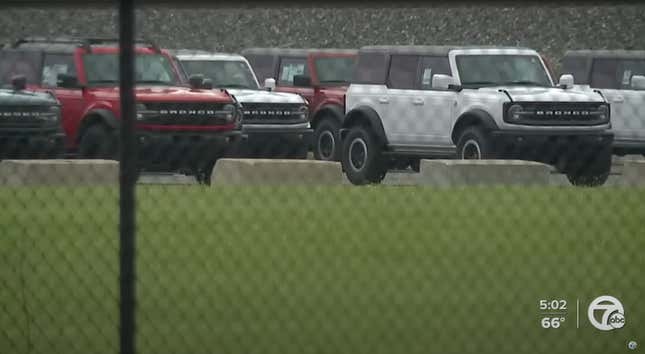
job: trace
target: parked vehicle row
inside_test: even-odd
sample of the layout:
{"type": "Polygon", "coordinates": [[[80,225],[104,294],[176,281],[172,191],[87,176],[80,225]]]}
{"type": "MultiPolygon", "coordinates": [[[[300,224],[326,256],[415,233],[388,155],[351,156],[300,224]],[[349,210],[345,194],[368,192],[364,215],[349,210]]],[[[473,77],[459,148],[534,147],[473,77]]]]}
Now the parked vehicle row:
{"type": "MultiPolygon", "coordinates": [[[[150,42],[138,41],[135,58],[137,114],[136,126],[142,170],[181,170],[195,175],[200,182],[207,182],[215,160],[224,156],[296,158],[303,159],[311,148],[316,159],[340,161],[349,180],[354,184],[379,183],[390,169],[418,169],[421,158],[503,159],[516,158],[549,163],[567,175],[573,185],[603,185],[609,174],[612,154],[645,153],[645,51],[567,51],[562,62],[563,74],[556,85],[549,65],[539,53],[529,48],[466,46],[366,46],[359,49],[314,49],[248,48],[236,54],[187,49],[165,50],[150,42]]],[[[117,158],[120,115],[118,87],[118,48],[116,39],[86,38],[26,38],[0,50],[0,81],[9,88],[0,93],[0,108],[19,106],[24,111],[38,100],[51,100],[60,111],[57,118],[36,118],[40,127],[59,126],[50,132],[48,157],[56,157],[55,142],[65,141],[65,151],[86,158],[117,158]]],[[[26,157],[28,149],[4,147],[6,135],[21,136],[28,132],[28,120],[2,114],[0,124],[3,157],[18,149],[26,157]]]]}

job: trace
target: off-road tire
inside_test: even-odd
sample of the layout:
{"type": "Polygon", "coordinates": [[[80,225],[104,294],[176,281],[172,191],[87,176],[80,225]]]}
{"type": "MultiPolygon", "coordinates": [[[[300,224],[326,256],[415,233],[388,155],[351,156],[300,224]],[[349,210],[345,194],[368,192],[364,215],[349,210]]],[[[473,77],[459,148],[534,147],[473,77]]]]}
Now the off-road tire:
{"type": "Polygon", "coordinates": [[[358,125],[351,128],[343,142],[341,154],[341,162],[344,171],[349,181],[354,185],[377,184],[383,180],[387,172],[387,168],[382,153],[382,145],[378,140],[374,133],[367,127],[358,125]]]}

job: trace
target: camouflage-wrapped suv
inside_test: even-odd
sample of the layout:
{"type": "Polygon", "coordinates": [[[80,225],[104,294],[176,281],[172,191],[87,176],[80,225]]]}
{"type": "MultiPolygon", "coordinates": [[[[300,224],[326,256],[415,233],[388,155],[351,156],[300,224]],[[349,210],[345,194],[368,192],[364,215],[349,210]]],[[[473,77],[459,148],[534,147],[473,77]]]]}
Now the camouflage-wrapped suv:
{"type": "Polygon", "coordinates": [[[13,158],[54,158],[61,157],[64,151],[64,135],[61,124],[60,105],[57,99],[52,94],[35,92],[25,90],[26,77],[12,77],[10,86],[6,88],[0,88],[0,159],[13,158]]]}

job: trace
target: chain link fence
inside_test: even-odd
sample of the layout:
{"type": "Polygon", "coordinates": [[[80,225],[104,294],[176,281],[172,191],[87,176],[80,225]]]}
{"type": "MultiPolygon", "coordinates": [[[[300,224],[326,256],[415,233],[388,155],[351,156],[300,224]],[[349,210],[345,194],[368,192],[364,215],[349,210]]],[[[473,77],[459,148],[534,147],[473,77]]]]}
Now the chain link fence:
{"type": "Polygon", "coordinates": [[[234,54],[165,46],[138,37],[134,55],[135,149],[125,151],[119,135],[121,121],[118,35],[108,38],[60,36],[17,39],[0,50],[0,147],[0,353],[116,353],[122,351],[120,253],[124,171],[117,160],[130,153],[136,163],[134,308],[136,353],[317,353],[617,353],[642,351],[645,285],[640,274],[645,267],[643,230],[645,162],[638,144],[645,139],[643,119],[645,59],[641,52],[586,52],[572,58],[585,63],[549,73],[541,57],[525,49],[474,49],[491,60],[467,67],[480,78],[467,80],[457,55],[473,55],[467,47],[381,47],[341,49],[251,48],[234,54]],[[516,114],[530,130],[511,135],[511,145],[499,148],[497,135],[516,114]],[[429,129],[445,125],[457,127],[445,150],[429,129]],[[613,155],[604,160],[603,139],[605,118],[611,120],[613,155]],[[565,168],[575,146],[589,149],[577,170],[565,168]],[[548,137],[527,149],[521,143],[541,134],[548,137]],[[500,129],[489,128],[481,112],[486,112],[500,129]],[[534,123],[548,114],[550,125],[534,123]],[[463,107],[471,107],[470,114],[456,114],[463,107]],[[574,73],[574,87],[564,76],[574,73]]]}

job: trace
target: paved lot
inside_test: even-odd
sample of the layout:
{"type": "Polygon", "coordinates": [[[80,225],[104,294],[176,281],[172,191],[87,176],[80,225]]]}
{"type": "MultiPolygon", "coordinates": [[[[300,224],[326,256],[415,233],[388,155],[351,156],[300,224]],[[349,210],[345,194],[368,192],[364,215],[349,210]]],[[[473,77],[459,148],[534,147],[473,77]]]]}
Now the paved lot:
{"type": "MultiPolygon", "coordinates": [[[[186,185],[197,184],[193,177],[179,174],[167,173],[145,173],[140,177],[139,184],[175,184],[186,185]]],[[[629,155],[624,157],[615,157],[612,169],[612,174],[604,186],[616,186],[621,184],[621,177],[623,164],[625,160],[644,160],[643,156],[637,155],[629,155]]],[[[404,172],[390,172],[386,177],[382,184],[389,185],[415,185],[414,173],[404,172]]],[[[565,175],[553,172],[551,176],[551,184],[559,186],[565,186],[570,185],[565,175]]],[[[309,156],[310,160],[313,157],[309,156]]]]}

